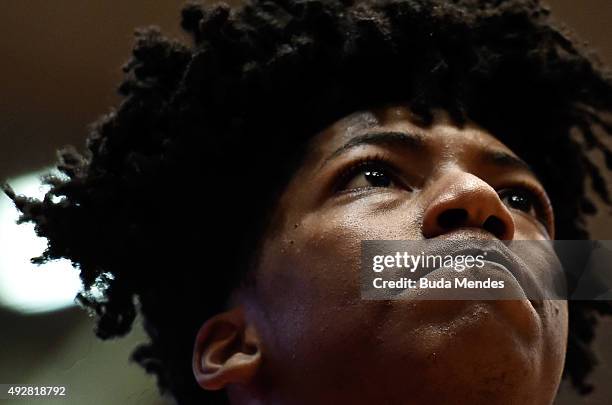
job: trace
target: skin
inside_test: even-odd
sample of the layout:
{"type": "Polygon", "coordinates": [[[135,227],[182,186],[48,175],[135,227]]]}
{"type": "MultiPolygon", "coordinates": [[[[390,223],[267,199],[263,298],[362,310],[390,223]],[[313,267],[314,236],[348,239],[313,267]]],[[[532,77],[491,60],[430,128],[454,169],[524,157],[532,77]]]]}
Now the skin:
{"type": "Polygon", "coordinates": [[[488,132],[471,124],[459,128],[442,112],[436,112],[434,123],[426,127],[405,107],[389,106],[374,110],[358,112],[331,125],[313,139],[304,162],[287,187],[276,208],[272,226],[264,236],[254,283],[237,288],[228,311],[211,318],[202,327],[195,344],[193,366],[196,381],[205,389],[226,389],[232,404],[550,404],[554,399],[563,369],[567,335],[567,303],[563,301],[416,301],[412,300],[368,301],[360,299],[360,260],[362,240],[418,240],[438,238],[466,238],[516,240],[544,240],[554,238],[552,210],[541,184],[515,154],[488,132]],[[353,170],[349,169],[362,160],[384,160],[353,170]],[[513,204],[516,193],[526,198],[527,204],[513,204]],[[372,185],[372,171],[377,171],[376,186],[372,185]],[[380,134],[390,132],[396,135],[380,138],[380,134]]]}

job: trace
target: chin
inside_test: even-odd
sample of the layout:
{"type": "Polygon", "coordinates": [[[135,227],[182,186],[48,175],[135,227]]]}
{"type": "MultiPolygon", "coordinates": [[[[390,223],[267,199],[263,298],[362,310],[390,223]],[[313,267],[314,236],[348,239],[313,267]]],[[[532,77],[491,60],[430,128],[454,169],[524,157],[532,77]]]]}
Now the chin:
{"type": "MultiPolygon", "coordinates": [[[[450,304],[453,308],[451,320],[447,311],[442,317],[431,317],[413,330],[403,343],[407,348],[401,357],[405,371],[403,382],[412,394],[409,404],[552,404],[561,378],[565,349],[563,334],[551,333],[565,330],[563,324],[557,325],[559,329],[547,332],[548,325],[544,324],[539,313],[528,300],[512,301],[447,301],[443,302],[423,301],[418,306],[427,305],[444,308],[450,304]]],[[[398,361],[396,367],[403,367],[398,361]]]]}

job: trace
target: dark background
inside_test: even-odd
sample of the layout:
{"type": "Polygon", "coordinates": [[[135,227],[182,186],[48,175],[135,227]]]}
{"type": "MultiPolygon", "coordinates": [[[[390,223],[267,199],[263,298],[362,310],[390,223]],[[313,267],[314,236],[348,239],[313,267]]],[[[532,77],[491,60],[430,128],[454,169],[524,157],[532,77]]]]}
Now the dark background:
{"type": "MultiPolygon", "coordinates": [[[[133,29],[138,26],[159,25],[168,36],[183,37],[178,25],[181,1],[143,1],[66,0],[60,1],[36,0],[3,0],[0,16],[0,57],[0,180],[28,173],[51,165],[59,146],[71,143],[81,149],[90,123],[119,102],[114,91],[121,77],[119,66],[128,58],[131,47],[133,29]]],[[[138,367],[127,363],[128,354],[133,346],[144,339],[139,328],[126,339],[110,342],[98,342],[91,333],[92,324],[85,313],[75,308],[39,315],[24,315],[0,308],[0,383],[50,383],[69,385],[73,394],[71,403],[104,404],[165,403],[157,397],[152,379],[144,375],[138,367]]],[[[605,63],[612,64],[612,44],[610,22],[612,18],[612,0],[549,0],[555,18],[569,26],[596,49],[605,63]]],[[[598,390],[587,399],[579,399],[563,385],[558,404],[612,404],[612,351],[609,346],[612,336],[612,322],[607,321],[597,336],[596,348],[600,354],[601,364],[593,378],[598,390]]],[[[591,221],[594,239],[612,239],[610,213],[606,210],[591,221]]]]}

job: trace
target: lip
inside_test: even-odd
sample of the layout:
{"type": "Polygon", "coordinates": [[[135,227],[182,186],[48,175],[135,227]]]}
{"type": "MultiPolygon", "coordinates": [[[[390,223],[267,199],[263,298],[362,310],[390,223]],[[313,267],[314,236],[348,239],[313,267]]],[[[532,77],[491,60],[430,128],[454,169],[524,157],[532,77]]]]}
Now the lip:
{"type": "MultiPolygon", "coordinates": [[[[495,265],[499,269],[508,273],[512,276],[523,291],[524,295],[531,303],[534,308],[538,308],[542,305],[543,293],[535,277],[529,269],[529,266],[506,245],[509,241],[502,241],[491,237],[483,238],[481,234],[476,238],[471,235],[471,237],[465,238],[448,238],[432,239],[425,241],[428,247],[423,253],[427,255],[453,256],[470,255],[475,257],[479,255],[484,255],[484,262],[489,262],[495,265]]],[[[419,276],[423,277],[443,268],[419,268],[419,276]]],[[[471,269],[466,269],[461,272],[457,271],[457,274],[463,274],[471,269]]]]}

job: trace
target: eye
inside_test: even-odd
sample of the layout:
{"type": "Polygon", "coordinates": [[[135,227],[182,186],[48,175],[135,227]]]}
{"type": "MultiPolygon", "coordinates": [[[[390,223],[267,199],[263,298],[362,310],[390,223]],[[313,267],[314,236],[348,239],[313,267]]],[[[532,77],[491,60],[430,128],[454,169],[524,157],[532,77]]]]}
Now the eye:
{"type": "Polygon", "coordinates": [[[348,171],[343,177],[343,179],[340,184],[339,191],[346,191],[370,188],[390,188],[396,186],[391,171],[383,164],[376,162],[366,162],[357,165],[348,171]]]}
{"type": "Polygon", "coordinates": [[[516,209],[537,217],[538,216],[537,207],[539,204],[539,199],[529,190],[514,188],[516,189],[506,189],[499,192],[500,199],[510,208],[516,209]]]}

